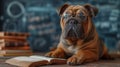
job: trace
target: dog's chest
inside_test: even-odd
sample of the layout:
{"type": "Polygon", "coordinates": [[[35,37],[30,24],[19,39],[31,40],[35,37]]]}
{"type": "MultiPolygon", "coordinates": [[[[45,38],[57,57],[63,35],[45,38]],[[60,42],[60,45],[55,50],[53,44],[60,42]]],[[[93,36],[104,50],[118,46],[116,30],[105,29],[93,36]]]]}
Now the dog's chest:
{"type": "Polygon", "coordinates": [[[73,46],[68,46],[65,48],[65,52],[69,55],[71,55],[75,54],[76,51],[77,53],[77,48],[73,46]]]}
{"type": "Polygon", "coordinates": [[[66,49],[69,49],[67,50],[73,53],[77,50],[74,48],[76,47],[70,46],[66,49]]]}

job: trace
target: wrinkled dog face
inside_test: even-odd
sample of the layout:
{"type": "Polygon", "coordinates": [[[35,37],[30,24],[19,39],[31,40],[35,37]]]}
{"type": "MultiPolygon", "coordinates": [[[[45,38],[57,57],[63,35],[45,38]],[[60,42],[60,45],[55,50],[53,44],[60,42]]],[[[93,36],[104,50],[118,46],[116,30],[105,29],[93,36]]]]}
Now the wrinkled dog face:
{"type": "Polygon", "coordinates": [[[93,16],[89,14],[88,10],[92,10],[91,7],[92,9],[91,5],[86,5],[88,6],[84,5],[86,6],[75,5],[77,6],[73,5],[70,5],[66,4],[62,6],[60,10],[60,13],[62,21],[61,21],[63,33],[62,33],[64,38],[67,39],[72,39],[70,38],[74,39],[72,38],[77,39],[78,39],[83,37],[85,32],[84,33],[85,30],[83,28],[84,24],[87,23],[88,16],[92,16],[91,17],[93,16]]]}
{"type": "Polygon", "coordinates": [[[82,9],[78,6],[75,6],[70,9],[71,8],[69,8],[64,12],[62,17],[63,17],[65,25],[64,30],[64,36],[66,39],[69,38],[77,38],[77,39],[81,38],[84,32],[83,30],[83,26],[82,28],[84,22],[86,21],[87,17],[84,13],[84,12],[80,10],[82,9]]]}

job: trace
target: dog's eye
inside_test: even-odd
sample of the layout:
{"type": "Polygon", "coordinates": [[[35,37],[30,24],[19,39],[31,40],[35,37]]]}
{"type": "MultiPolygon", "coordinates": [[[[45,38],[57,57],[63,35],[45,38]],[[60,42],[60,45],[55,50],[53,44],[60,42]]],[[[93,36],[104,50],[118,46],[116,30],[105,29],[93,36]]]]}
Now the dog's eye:
{"type": "Polygon", "coordinates": [[[68,19],[66,18],[70,17],[72,16],[68,13],[64,13],[63,16],[64,19],[68,19]]]}
{"type": "Polygon", "coordinates": [[[77,15],[79,16],[81,20],[84,20],[85,18],[85,16],[82,12],[77,15]]]}

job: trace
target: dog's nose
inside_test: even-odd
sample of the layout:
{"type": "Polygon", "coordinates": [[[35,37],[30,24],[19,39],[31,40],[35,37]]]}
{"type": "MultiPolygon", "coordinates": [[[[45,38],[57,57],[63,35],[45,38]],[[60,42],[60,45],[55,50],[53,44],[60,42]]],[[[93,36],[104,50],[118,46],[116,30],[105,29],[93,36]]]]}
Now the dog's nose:
{"type": "Polygon", "coordinates": [[[71,24],[78,24],[78,22],[79,21],[72,19],[68,22],[71,24]]]}

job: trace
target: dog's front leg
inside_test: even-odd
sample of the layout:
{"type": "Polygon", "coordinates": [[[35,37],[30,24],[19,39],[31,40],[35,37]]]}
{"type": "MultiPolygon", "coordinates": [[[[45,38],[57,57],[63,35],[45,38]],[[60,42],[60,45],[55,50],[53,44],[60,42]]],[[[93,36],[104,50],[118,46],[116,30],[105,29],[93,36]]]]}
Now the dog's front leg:
{"type": "Polygon", "coordinates": [[[45,56],[57,58],[66,58],[66,53],[65,52],[61,47],[57,47],[54,51],[48,52],[45,56]]]}
{"type": "Polygon", "coordinates": [[[82,64],[88,62],[97,61],[98,60],[98,56],[93,52],[88,50],[79,50],[77,53],[72,56],[73,57],[68,58],[67,63],[67,64],[72,65],[77,65],[82,64]]]}

